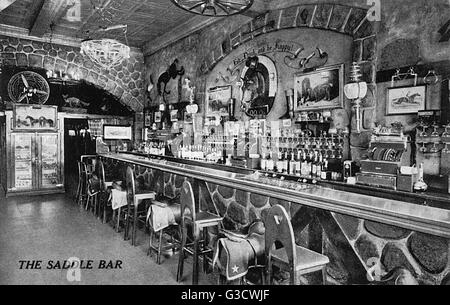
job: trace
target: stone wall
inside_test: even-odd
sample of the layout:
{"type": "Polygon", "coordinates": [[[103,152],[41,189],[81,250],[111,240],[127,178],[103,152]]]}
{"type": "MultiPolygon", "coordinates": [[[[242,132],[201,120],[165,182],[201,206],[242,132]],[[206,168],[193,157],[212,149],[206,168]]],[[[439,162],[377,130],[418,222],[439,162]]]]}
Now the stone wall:
{"type": "MultiPolygon", "coordinates": [[[[420,284],[424,284],[439,285],[450,273],[450,263],[449,259],[450,249],[450,244],[448,239],[412,231],[406,229],[360,219],[352,217],[333,213],[335,219],[342,229],[347,238],[349,243],[363,263],[369,262],[370,259],[381,267],[382,272],[388,272],[397,267],[402,267],[410,271],[420,284]]],[[[339,272],[339,268],[335,268],[334,273],[345,279],[345,273],[339,272]]],[[[329,251],[327,255],[333,255],[329,251]]],[[[327,238],[333,238],[331,235],[327,238]]]]}
{"type": "Polygon", "coordinates": [[[111,93],[118,98],[121,102],[137,112],[142,112],[145,93],[144,89],[145,85],[142,76],[144,67],[142,54],[132,53],[130,59],[124,60],[122,64],[115,67],[109,70],[102,69],[85,56],[80,53],[80,48],[53,44],[27,39],[22,39],[4,36],[0,36],[0,56],[4,65],[41,68],[59,73],[65,73],[72,77],[77,75],[82,79],[95,85],[111,93]]]}

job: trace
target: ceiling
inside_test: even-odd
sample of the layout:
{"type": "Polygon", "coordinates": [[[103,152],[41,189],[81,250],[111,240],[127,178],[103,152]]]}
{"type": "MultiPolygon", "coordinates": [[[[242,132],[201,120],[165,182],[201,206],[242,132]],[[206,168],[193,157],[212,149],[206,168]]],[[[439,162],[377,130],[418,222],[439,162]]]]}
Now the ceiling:
{"type": "Polygon", "coordinates": [[[30,36],[42,37],[49,34],[65,36],[78,39],[88,38],[87,30],[91,38],[98,36],[112,38],[125,42],[124,30],[101,31],[101,27],[106,27],[121,24],[127,24],[127,37],[130,46],[142,48],[145,43],[163,35],[168,31],[178,25],[186,22],[195,16],[177,7],[169,0],[0,0],[0,25],[6,25],[28,30],[30,36]],[[101,9],[94,10],[93,5],[101,9]]]}
{"type": "MultiPolygon", "coordinates": [[[[71,45],[78,45],[81,40],[87,38],[112,38],[126,43],[124,32],[120,29],[104,31],[100,30],[110,26],[126,24],[128,44],[139,52],[148,52],[147,48],[152,51],[186,36],[191,33],[222,18],[200,16],[187,12],[176,6],[169,0],[0,0],[0,34],[23,38],[31,36],[46,41],[53,38],[55,43],[71,45]]],[[[268,10],[297,5],[300,0],[255,0],[251,8],[241,14],[250,19],[268,10]]],[[[308,0],[307,3],[329,3],[353,5],[360,6],[367,1],[355,0],[308,0]]]]}

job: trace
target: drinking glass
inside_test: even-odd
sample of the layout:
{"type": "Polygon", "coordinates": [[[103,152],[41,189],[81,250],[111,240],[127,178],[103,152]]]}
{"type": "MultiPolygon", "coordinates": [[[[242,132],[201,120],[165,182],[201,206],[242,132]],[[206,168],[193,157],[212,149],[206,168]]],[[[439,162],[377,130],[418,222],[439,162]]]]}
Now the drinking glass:
{"type": "Polygon", "coordinates": [[[426,130],[428,126],[427,126],[423,120],[422,118],[419,125],[419,127],[422,129],[420,133],[419,132],[419,137],[426,137],[427,135],[427,134],[426,130]]]}
{"type": "Polygon", "coordinates": [[[443,138],[448,137],[450,137],[450,123],[446,126],[445,127],[445,131],[442,135],[443,138]]]}
{"type": "Polygon", "coordinates": [[[450,154],[450,149],[449,145],[450,143],[445,143],[445,146],[443,150],[442,149],[442,153],[446,154],[450,154]]]}
{"type": "Polygon", "coordinates": [[[440,135],[438,131],[439,125],[436,123],[433,124],[433,129],[434,129],[431,135],[432,138],[438,138],[440,135]]]}
{"type": "Polygon", "coordinates": [[[427,152],[427,149],[425,145],[425,142],[422,142],[421,145],[422,145],[419,150],[419,151],[423,153],[427,152]]]}
{"type": "Polygon", "coordinates": [[[434,142],[433,141],[433,146],[430,150],[431,153],[435,153],[439,152],[439,148],[436,146],[440,143],[434,142]]]}

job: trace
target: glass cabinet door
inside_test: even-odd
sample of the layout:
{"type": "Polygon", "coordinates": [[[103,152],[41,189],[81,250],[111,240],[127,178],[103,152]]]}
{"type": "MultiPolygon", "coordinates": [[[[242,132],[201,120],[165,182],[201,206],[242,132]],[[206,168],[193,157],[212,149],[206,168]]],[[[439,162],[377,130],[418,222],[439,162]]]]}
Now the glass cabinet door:
{"type": "Polygon", "coordinates": [[[34,157],[33,140],[33,134],[14,134],[13,137],[13,145],[14,151],[13,155],[14,163],[14,184],[15,188],[20,189],[33,189],[33,166],[35,155],[34,157]]]}
{"type": "Polygon", "coordinates": [[[47,135],[41,135],[37,138],[40,139],[40,145],[39,149],[40,153],[40,171],[38,168],[38,172],[40,173],[40,186],[44,188],[48,188],[55,187],[60,183],[59,172],[58,135],[56,134],[49,134],[47,135]]]}

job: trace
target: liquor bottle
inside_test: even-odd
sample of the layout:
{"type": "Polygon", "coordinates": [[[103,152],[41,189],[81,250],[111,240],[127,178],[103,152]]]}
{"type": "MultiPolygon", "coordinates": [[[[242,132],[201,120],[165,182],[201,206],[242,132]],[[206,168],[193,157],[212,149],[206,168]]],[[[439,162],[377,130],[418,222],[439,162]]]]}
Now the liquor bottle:
{"type": "Polygon", "coordinates": [[[311,152],[313,151],[309,152],[307,159],[307,166],[306,168],[307,172],[306,176],[310,177],[312,174],[312,170],[313,160],[314,162],[313,157],[313,152],[311,152]]]}
{"type": "Polygon", "coordinates": [[[317,151],[314,151],[314,155],[313,159],[311,163],[311,177],[315,178],[317,174],[318,157],[318,155],[317,151]]]}
{"type": "Polygon", "coordinates": [[[301,176],[301,152],[302,151],[298,150],[296,162],[296,169],[294,174],[297,176],[301,176]]]}
{"type": "Polygon", "coordinates": [[[301,176],[307,176],[307,158],[306,160],[307,154],[306,156],[306,151],[303,151],[301,166],[301,176]]]}
{"type": "Polygon", "coordinates": [[[287,148],[284,152],[284,156],[283,173],[288,174],[289,174],[290,169],[289,168],[290,161],[289,156],[289,155],[287,148]]]}
{"type": "Polygon", "coordinates": [[[281,148],[280,147],[278,154],[278,156],[276,165],[276,169],[278,173],[283,173],[284,171],[284,156],[281,148]]]}
{"type": "Polygon", "coordinates": [[[328,162],[327,158],[325,158],[322,164],[321,177],[322,180],[327,180],[328,178],[328,162]]]}
{"type": "Polygon", "coordinates": [[[288,169],[289,167],[288,174],[291,175],[295,175],[296,173],[296,164],[295,155],[292,151],[291,156],[291,158],[290,159],[288,169]]]}
{"type": "Polygon", "coordinates": [[[270,151],[269,154],[268,158],[266,162],[266,170],[269,171],[273,171],[274,169],[274,163],[273,158],[272,151],[270,151]]]}
{"type": "Polygon", "coordinates": [[[321,178],[322,176],[323,158],[322,153],[319,154],[319,159],[316,170],[317,170],[316,176],[317,178],[321,178]]]}
{"type": "Polygon", "coordinates": [[[265,152],[262,152],[261,159],[261,170],[265,171],[267,170],[266,163],[267,165],[266,154],[265,152]]]}

